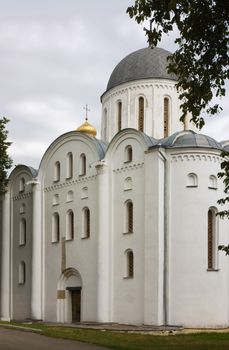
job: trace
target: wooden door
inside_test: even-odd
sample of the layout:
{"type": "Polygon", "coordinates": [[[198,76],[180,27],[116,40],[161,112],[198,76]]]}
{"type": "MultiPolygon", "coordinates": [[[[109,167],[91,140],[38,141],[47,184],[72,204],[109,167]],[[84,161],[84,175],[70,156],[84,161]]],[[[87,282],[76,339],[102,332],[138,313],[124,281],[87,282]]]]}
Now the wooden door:
{"type": "Polygon", "coordinates": [[[72,300],[72,322],[80,322],[81,306],[81,290],[73,290],[72,292],[71,290],[72,300]]]}

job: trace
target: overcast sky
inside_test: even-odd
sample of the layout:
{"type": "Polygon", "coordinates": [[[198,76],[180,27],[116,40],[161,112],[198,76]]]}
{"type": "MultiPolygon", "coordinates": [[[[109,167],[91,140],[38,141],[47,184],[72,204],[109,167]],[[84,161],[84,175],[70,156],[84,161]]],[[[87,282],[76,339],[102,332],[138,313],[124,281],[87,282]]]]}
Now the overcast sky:
{"type": "MultiPolygon", "coordinates": [[[[37,168],[43,154],[51,142],[61,134],[75,129],[84,122],[84,112],[83,108],[87,102],[90,109],[89,120],[99,131],[101,112],[100,96],[105,90],[110,75],[116,64],[128,54],[147,45],[145,36],[141,26],[138,25],[126,15],[126,8],[135,0],[91,0],[87,1],[73,0],[0,0],[0,117],[7,116],[10,120],[8,126],[10,139],[13,143],[10,148],[10,152],[15,164],[26,164],[37,168]]],[[[229,105],[224,98],[222,102],[224,112],[218,117],[213,118],[207,125],[203,131],[218,140],[229,139],[229,105]]],[[[175,49],[172,36],[164,38],[160,46],[171,51],[175,49]]]]}

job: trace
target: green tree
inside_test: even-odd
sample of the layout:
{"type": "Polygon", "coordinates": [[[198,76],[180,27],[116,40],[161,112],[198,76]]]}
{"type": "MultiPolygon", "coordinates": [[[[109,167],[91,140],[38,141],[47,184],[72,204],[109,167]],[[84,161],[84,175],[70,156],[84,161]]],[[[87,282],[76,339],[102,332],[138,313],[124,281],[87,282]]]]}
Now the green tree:
{"type": "Polygon", "coordinates": [[[0,121],[0,193],[4,192],[7,184],[7,170],[11,169],[12,161],[7,152],[8,148],[11,144],[11,143],[7,141],[7,138],[8,132],[6,129],[6,124],[7,124],[9,120],[7,118],[3,117],[0,121]]]}
{"type": "Polygon", "coordinates": [[[182,112],[181,121],[190,111],[192,121],[200,128],[204,125],[204,117],[207,115],[213,115],[220,112],[221,108],[218,103],[212,103],[213,98],[225,96],[225,80],[229,78],[229,0],[136,0],[133,6],[128,7],[127,12],[131,18],[134,18],[139,24],[149,20],[149,28],[144,28],[150,46],[154,47],[160,42],[163,33],[167,33],[173,30],[175,24],[180,32],[174,42],[178,45],[177,49],[169,58],[168,71],[176,74],[178,78],[178,82],[177,86],[181,102],[181,108],[182,112]]]}
{"type": "MultiPolygon", "coordinates": [[[[181,109],[182,111],[181,120],[183,120],[189,111],[192,121],[201,129],[204,124],[204,117],[207,115],[213,115],[220,112],[222,108],[217,104],[212,102],[215,97],[220,97],[225,96],[225,80],[229,78],[229,0],[136,0],[133,6],[128,7],[127,12],[131,18],[135,18],[138,24],[149,20],[149,28],[144,28],[150,46],[154,47],[160,42],[163,33],[168,33],[173,30],[176,25],[178,29],[178,37],[174,40],[178,48],[169,58],[168,63],[168,71],[176,74],[178,81],[177,87],[181,101],[181,109]]],[[[222,152],[223,160],[221,164],[221,171],[217,176],[223,180],[225,197],[217,201],[220,205],[229,205],[229,152],[222,152]]],[[[221,218],[229,217],[229,210],[226,209],[219,212],[221,218]]],[[[229,245],[222,245],[218,247],[229,256],[229,245]]]]}

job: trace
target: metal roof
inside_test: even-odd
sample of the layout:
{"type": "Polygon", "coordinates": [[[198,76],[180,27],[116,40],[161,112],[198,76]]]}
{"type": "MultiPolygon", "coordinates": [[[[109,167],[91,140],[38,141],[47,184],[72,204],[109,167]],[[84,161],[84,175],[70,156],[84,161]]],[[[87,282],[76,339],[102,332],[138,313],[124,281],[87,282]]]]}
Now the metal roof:
{"type": "Polygon", "coordinates": [[[168,66],[167,58],[171,53],[168,51],[161,48],[157,48],[152,49],[148,47],[136,51],[130,54],[123,59],[114,69],[109,79],[106,91],[107,91],[114,87],[123,83],[132,81],[136,80],[153,78],[164,79],[177,80],[176,75],[167,73],[167,64],[168,66]]]}
{"type": "Polygon", "coordinates": [[[162,139],[158,142],[158,146],[159,144],[163,147],[168,148],[189,148],[187,147],[194,148],[210,148],[222,150],[222,145],[218,142],[209,136],[201,134],[196,133],[192,130],[188,130],[186,131],[177,132],[168,137],[164,139],[162,139]]]}

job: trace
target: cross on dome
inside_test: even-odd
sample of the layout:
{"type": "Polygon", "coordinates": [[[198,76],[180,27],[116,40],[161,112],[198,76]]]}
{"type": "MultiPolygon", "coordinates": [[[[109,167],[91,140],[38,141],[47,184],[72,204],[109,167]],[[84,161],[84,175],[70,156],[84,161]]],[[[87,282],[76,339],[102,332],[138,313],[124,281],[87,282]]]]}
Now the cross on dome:
{"type": "Polygon", "coordinates": [[[88,108],[88,104],[87,103],[85,107],[82,108],[86,111],[85,120],[84,124],[83,124],[75,130],[89,135],[95,137],[97,133],[96,129],[90,124],[88,122],[88,112],[91,110],[88,108]]]}
{"type": "Polygon", "coordinates": [[[87,122],[88,119],[88,112],[90,112],[90,108],[89,110],[88,105],[87,103],[85,107],[82,108],[86,111],[86,115],[85,118],[87,122]]]}

